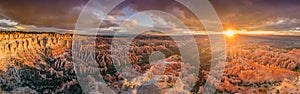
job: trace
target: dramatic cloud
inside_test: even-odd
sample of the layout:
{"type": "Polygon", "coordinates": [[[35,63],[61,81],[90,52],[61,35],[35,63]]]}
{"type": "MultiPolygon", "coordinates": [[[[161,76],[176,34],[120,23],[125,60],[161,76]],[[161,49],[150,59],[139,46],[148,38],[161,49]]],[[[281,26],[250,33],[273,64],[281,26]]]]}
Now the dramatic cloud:
{"type": "Polygon", "coordinates": [[[289,22],[280,23],[280,24],[280,28],[274,28],[279,25],[271,24],[269,23],[272,22],[277,21],[283,18],[286,19],[293,19],[294,21],[298,21],[300,18],[300,13],[296,11],[300,10],[300,1],[298,0],[210,0],[219,15],[219,16],[225,27],[228,27],[238,29],[244,29],[249,31],[256,30],[277,30],[275,31],[289,30],[293,26],[299,25],[298,22],[289,22]]]}
{"type": "Polygon", "coordinates": [[[32,25],[44,27],[51,27],[64,28],[73,29],[74,25],[82,7],[83,7],[86,1],[80,0],[71,0],[73,1],[65,0],[2,0],[0,4],[0,7],[1,11],[0,16],[2,16],[8,18],[17,22],[21,24],[30,25],[32,25]]]}
{"type": "MultiPolygon", "coordinates": [[[[299,31],[300,19],[300,0],[209,0],[215,9],[225,29],[231,29],[251,31],[276,31],[280,32],[285,31],[299,31]]],[[[44,30],[50,30],[51,28],[67,30],[73,30],[80,12],[88,0],[14,0],[2,0],[0,3],[0,27],[3,28],[8,26],[13,27],[20,25],[32,26],[44,28],[47,27],[49,28],[44,30]]],[[[172,14],[183,22],[190,29],[196,32],[204,30],[202,24],[188,8],[173,0],[127,0],[116,7],[99,27],[103,31],[115,31],[119,30],[120,23],[125,19],[129,18],[136,13],[149,10],[157,10],[172,14]]],[[[157,28],[173,29],[175,28],[182,29],[182,27],[167,27],[172,25],[172,22],[165,21],[166,26],[162,25],[162,20],[159,21],[160,17],[152,17],[152,20],[150,24],[157,28]]],[[[101,7],[99,10],[95,10],[91,16],[96,18],[101,16],[102,10],[106,8],[104,4],[95,4],[101,7]]],[[[138,25],[142,28],[144,23],[137,22],[139,23],[135,24],[125,22],[125,24],[132,25],[138,25]]],[[[86,23],[93,24],[93,23],[97,24],[99,18],[91,21],[86,21],[86,23]]],[[[109,3],[109,0],[104,1],[109,3]]],[[[215,22],[208,22],[211,23],[215,22]]]]}

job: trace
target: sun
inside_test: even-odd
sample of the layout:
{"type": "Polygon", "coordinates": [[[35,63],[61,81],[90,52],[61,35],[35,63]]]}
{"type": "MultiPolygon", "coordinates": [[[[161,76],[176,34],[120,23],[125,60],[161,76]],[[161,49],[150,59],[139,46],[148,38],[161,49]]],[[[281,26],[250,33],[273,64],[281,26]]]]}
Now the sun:
{"type": "Polygon", "coordinates": [[[229,37],[231,37],[235,35],[235,32],[232,30],[228,30],[224,32],[225,35],[229,37]]]}

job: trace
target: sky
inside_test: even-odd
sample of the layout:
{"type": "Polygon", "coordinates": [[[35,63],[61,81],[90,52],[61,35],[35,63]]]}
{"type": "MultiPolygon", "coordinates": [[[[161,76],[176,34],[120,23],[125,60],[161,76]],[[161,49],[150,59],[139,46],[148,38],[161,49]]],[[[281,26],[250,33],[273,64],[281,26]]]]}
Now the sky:
{"type": "MultiPolygon", "coordinates": [[[[221,22],[224,29],[225,30],[231,29],[237,32],[254,33],[266,33],[295,34],[300,32],[300,9],[300,0],[208,0],[214,8],[221,22]]],[[[0,30],[17,30],[41,32],[71,32],[73,31],[80,13],[89,0],[0,0],[0,30]]],[[[149,10],[156,10],[168,13],[179,19],[188,29],[195,33],[200,33],[206,30],[205,29],[202,24],[194,14],[187,8],[181,4],[173,0],[127,0],[120,4],[112,10],[99,27],[99,31],[104,32],[115,32],[117,31],[130,33],[134,31],[125,31],[120,29],[120,26],[140,28],[162,28],[167,31],[172,32],[181,30],[182,32],[186,30],[183,26],[173,25],[175,24],[171,20],[163,19],[163,17],[149,13],[143,13],[138,16],[140,17],[131,17],[138,13],[149,10]]],[[[101,10],[106,8],[105,4],[99,4],[100,8],[92,12],[91,17],[95,17],[95,21],[88,21],[85,23],[93,24],[98,22],[97,16],[101,15],[101,10]]],[[[89,33],[89,30],[85,31],[89,33]]],[[[219,30],[214,32],[220,32],[219,30]]],[[[107,2],[108,0],[103,0],[107,2]]]]}

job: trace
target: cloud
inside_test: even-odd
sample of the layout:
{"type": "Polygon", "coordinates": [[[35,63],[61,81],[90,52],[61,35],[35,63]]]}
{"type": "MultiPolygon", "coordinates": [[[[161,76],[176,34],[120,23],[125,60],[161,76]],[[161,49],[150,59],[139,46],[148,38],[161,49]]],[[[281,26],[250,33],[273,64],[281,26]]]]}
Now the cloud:
{"type": "Polygon", "coordinates": [[[300,17],[300,13],[295,11],[300,10],[300,1],[298,0],[210,0],[212,4],[215,8],[219,16],[225,27],[243,30],[244,29],[245,29],[249,31],[254,30],[258,30],[258,29],[262,31],[274,30],[279,31],[289,30],[292,25],[298,25],[294,23],[282,23],[280,27],[278,28],[275,26],[276,22],[272,25],[268,22],[277,21],[281,21],[277,19],[281,19],[279,18],[299,19],[300,17]]]}
{"type": "MultiPolygon", "coordinates": [[[[214,7],[225,28],[231,28],[239,30],[257,31],[258,30],[264,31],[272,30],[276,31],[295,30],[299,27],[300,11],[300,0],[209,0],[214,7]]],[[[65,0],[3,0],[0,4],[0,19],[7,19],[0,21],[0,27],[5,28],[3,27],[11,26],[13,27],[19,24],[23,25],[40,27],[45,30],[56,29],[70,30],[74,29],[79,14],[84,6],[89,0],[71,0],[73,1],[65,0]],[[48,29],[44,28],[48,27],[48,29]]],[[[189,9],[173,0],[127,0],[114,9],[100,26],[100,29],[107,31],[111,30],[114,31],[119,29],[119,24],[120,22],[138,12],[149,10],[158,10],[172,14],[178,18],[193,31],[204,31],[204,28],[202,24],[197,18],[189,9]]],[[[97,24],[97,18],[101,17],[102,10],[106,8],[105,4],[95,4],[101,8],[95,11],[90,15],[96,20],[86,21],[85,25],[93,24],[97,24]]],[[[176,27],[167,27],[172,25],[172,22],[165,21],[168,26],[161,25],[161,23],[153,21],[157,24],[153,26],[159,28],[171,29],[176,27]]],[[[206,21],[210,24],[215,22],[206,21]]],[[[110,0],[103,0],[106,2],[110,2],[110,0]]],[[[131,23],[126,23],[129,25],[135,25],[131,23]]],[[[153,20],[157,20],[157,18],[153,18],[153,20]]],[[[140,23],[135,24],[140,26],[140,23]]],[[[175,28],[181,28],[180,26],[175,28]]]]}
{"type": "Polygon", "coordinates": [[[84,7],[82,6],[88,1],[86,0],[72,0],[72,2],[71,2],[67,0],[3,0],[5,1],[1,1],[0,6],[1,12],[0,10],[0,15],[1,15],[17,22],[21,24],[28,25],[32,25],[44,27],[53,27],[69,29],[73,29],[76,22],[76,20],[80,12],[80,7],[84,7]]]}
{"type": "Polygon", "coordinates": [[[0,19],[0,26],[3,27],[10,27],[15,26],[19,23],[6,19],[0,19]]]}
{"type": "Polygon", "coordinates": [[[72,30],[66,29],[57,28],[53,27],[40,27],[32,25],[22,25],[20,24],[18,25],[13,26],[9,27],[1,27],[0,25],[0,30],[13,31],[26,31],[41,32],[51,32],[66,33],[72,33],[72,30]]]}
{"type": "Polygon", "coordinates": [[[300,24],[300,20],[295,18],[277,17],[279,18],[275,18],[268,20],[270,21],[265,21],[265,22],[259,25],[251,26],[248,27],[249,30],[258,30],[273,31],[284,31],[286,32],[291,31],[298,30],[298,28],[300,24]]]}

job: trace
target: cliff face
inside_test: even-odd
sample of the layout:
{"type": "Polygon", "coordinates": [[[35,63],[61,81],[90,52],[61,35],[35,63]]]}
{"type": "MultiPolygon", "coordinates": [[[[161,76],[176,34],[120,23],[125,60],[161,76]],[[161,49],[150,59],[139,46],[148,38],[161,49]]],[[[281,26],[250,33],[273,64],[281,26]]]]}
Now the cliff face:
{"type": "MultiPolygon", "coordinates": [[[[297,70],[300,64],[299,59],[299,51],[295,49],[291,50],[287,50],[283,49],[273,48],[267,45],[258,44],[254,43],[245,43],[241,44],[238,44],[234,46],[228,47],[227,52],[228,56],[227,58],[228,62],[226,63],[225,68],[223,74],[221,78],[221,82],[219,86],[217,86],[217,91],[221,93],[270,93],[274,91],[282,93],[289,91],[281,87],[286,85],[287,81],[290,81],[296,79],[298,74],[297,70]],[[274,89],[275,86],[278,89],[274,89]]],[[[206,79],[210,84],[215,84],[216,80],[214,79],[206,79]]],[[[203,71],[204,74],[206,74],[206,78],[209,76],[214,77],[214,75],[208,75],[208,71],[203,71]]],[[[211,70],[212,74],[213,73],[219,72],[215,70],[211,70]]],[[[200,87],[199,91],[202,92],[202,88],[204,87],[200,87]]],[[[289,93],[295,92],[294,90],[289,93]]]]}
{"type": "Polygon", "coordinates": [[[3,65],[0,69],[5,71],[6,66],[9,65],[13,65],[15,60],[16,61],[21,62],[26,65],[31,66],[33,67],[35,62],[41,61],[44,58],[40,56],[49,56],[47,57],[54,56],[52,57],[58,56],[64,54],[66,50],[70,48],[71,46],[72,39],[70,35],[58,34],[50,34],[52,33],[47,34],[43,34],[35,33],[31,34],[23,33],[9,32],[5,32],[7,33],[1,33],[0,36],[2,36],[0,40],[0,51],[1,55],[0,57],[1,59],[0,64],[3,65]]]}
{"type": "Polygon", "coordinates": [[[0,86],[4,92],[11,93],[18,93],[22,92],[33,93],[64,93],[71,92],[70,87],[75,88],[79,88],[78,91],[72,91],[75,92],[82,92],[77,81],[73,65],[70,58],[71,37],[70,35],[49,33],[50,34],[32,33],[23,33],[7,32],[5,33],[0,33],[5,37],[1,39],[0,44],[2,45],[0,48],[3,55],[1,55],[1,63],[0,61],[2,71],[0,77],[0,86]]]}

